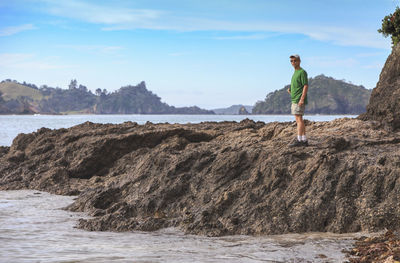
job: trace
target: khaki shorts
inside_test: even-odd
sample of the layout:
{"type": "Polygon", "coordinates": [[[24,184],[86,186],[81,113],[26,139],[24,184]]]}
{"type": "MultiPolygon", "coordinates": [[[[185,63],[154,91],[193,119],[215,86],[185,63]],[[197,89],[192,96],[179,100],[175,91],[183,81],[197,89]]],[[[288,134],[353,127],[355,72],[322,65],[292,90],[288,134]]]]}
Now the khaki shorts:
{"type": "Polygon", "coordinates": [[[299,104],[292,103],[291,108],[291,114],[294,115],[304,115],[305,108],[305,104],[304,104],[301,106],[297,105],[299,104]]]}

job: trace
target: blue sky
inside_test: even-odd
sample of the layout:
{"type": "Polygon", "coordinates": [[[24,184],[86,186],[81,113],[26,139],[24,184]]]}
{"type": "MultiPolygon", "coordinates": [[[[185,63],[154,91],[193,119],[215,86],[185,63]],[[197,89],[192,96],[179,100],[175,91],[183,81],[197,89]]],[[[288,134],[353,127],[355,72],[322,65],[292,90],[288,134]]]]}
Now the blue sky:
{"type": "Polygon", "coordinates": [[[141,81],[145,81],[148,89],[160,96],[164,102],[176,106],[188,106],[195,105],[209,109],[239,104],[253,105],[256,101],[264,99],[267,94],[289,83],[293,70],[289,62],[289,54],[300,54],[303,67],[311,78],[322,74],[370,88],[375,87],[381,70],[391,50],[391,41],[377,32],[383,17],[394,12],[396,6],[400,4],[398,0],[305,0],[301,1],[277,0],[120,0],[113,1],[54,0],[0,0],[0,80],[9,78],[36,84],[67,88],[71,79],[77,79],[78,83],[86,86],[93,91],[98,88],[112,91],[129,84],[135,85],[141,81]]]}

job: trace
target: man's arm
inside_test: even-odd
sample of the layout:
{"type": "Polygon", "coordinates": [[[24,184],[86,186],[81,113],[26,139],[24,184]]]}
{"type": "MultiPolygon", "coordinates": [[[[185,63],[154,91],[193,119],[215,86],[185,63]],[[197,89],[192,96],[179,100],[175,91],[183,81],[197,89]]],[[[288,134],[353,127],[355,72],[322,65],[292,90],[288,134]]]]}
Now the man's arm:
{"type": "Polygon", "coordinates": [[[291,91],[289,87],[287,90],[290,95],[291,95],[291,91]]]}
{"type": "Polygon", "coordinates": [[[298,105],[301,106],[304,104],[304,101],[307,94],[308,89],[308,85],[306,85],[308,84],[304,85],[302,95],[299,101],[298,105]]]}

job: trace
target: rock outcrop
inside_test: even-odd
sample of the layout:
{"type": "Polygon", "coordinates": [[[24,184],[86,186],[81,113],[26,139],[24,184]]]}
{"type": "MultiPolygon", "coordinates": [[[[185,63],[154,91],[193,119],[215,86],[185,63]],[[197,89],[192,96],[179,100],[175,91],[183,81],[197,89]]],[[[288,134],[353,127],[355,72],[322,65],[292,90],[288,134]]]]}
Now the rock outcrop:
{"type": "Polygon", "coordinates": [[[400,224],[400,133],[384,129],[379,122],[350,119],[340,119],[330,122],[306,122],[311,146],[294,148],[287,146],[296,133],[295,123],[265,123],[252,121],[191,124],[152,124],[140,125],[130,122],[118,125],[85,123],[68,129],[51,130],[43,128],[34,133],[17,135],[11,147],[0,147],[0,189],[37,189],[59,194],[79,195],[69,209],[75,211],[87,211],[93,218],[79,221],[79,227],[88,230],[126,231],[131,230],[154,230],[166,227],[178,227],[188,233],[209,235],[248,234],[252,235],[315,231],[348,232],[369,230],[373,231],[385,228],[398,229],[400,224]]]}
{"type": "Polygon", "coordinates": [[[250,114],[243,105],[239,110],[238,113],[240,115],[249,115],[250,114]]]}
{"type": "Polygon", "coordinates": [[[392,52],[389,56],[380,75],[380,78],[376,88],[373,89],[367,109],[366,113],[360,116],[360,119],[367,120],[375,120],[383,122],[391,129],[400,129],[400,44],[399,44],[393,48],[392,52]]]}

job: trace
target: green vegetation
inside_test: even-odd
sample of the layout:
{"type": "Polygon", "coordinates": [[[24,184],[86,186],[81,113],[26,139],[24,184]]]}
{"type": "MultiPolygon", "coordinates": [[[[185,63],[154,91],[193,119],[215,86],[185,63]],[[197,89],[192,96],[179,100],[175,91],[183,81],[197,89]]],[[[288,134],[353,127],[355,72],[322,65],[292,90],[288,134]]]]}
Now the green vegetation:
{"type": "Polygon", "coordinates": [[[52,89],[46,88],[46,94],[49,94],[47,99],[43,99],[40,103],[41,112],[54,113],[63,113],[71,111],[75,111],[92,112],[92,107],[97,102],[97,98],[94,94],[78,89],[72,89],[64,90],[59,88],[57,89],[52,89]]]}
{"type": "Polygon", "coordinates": [[[8,114],[13,113],[28,114],[36,112],[38,108],[38,105],[44,97],[35,85],[31,84],[24,83],[22,84],[15,81],[7,80],[0,83],[0,96],[1,94],[0,103],[0,114],[8,114]]]}
{"type": "Polygon", "coordinates": [[[44,85],[39,88],[36,85],[7,80],[0,82],[0,114],[30,114],[34,113],[57,114],[76,114],[83,113],[106,114],[213,114],[213,112],[201,109],[195,106],[191,107],[176,108],[165,103],[161,102],[161,98],[146,89],[146,84],[142,82],[136,86],[125,86],[112,93],[108,93],[107,90],[96,89],[96,94],[94,94],[83,85],[78,85],[77,81],[73,79],[68,86],[68,89],[54,88],[44,85]]]}
{"type": "Polygon", "coordinates": [[[15,100],[21,97],[26,97],[32,99],[30,100],[39,101],[44,98],[43,97],[43,96],[39,90],[30,87],[16,82],[10,81],[2,81],[0,87],[0,92],[2,93],[2,97],[5,101],[14,100],[15,100]]]}
{"type": "Polygon", "coordinates": [[[169,106],[165,103],[161,103],[161,98],[146,89],[145,83],[142,82],[136,86],[126,86],[119,89],[119,90],[108,95],[100,95],[100,99],[95,108],[96,113],[105,114],[113,113],[122,114],[144,113],[151,114],[151,113],[156,114],[169,113],[169,106]]]}
{"type": "Polygon", "coordinates": [[[382,28],[377,30],[379,31],[378,32],[383,34],[386,37],[391,36],[393,46],[397,45],[398,42],[399,44],[400,38],[400,8],[398,7],[397,6],[395,12],[384,17],[382,21],[382,28]]]}
{"type": "Polygon", "coordinates": [[[146,89],[145,82],[141,82],[136,86],[126,86],[121,88],[115,92],[107,95],[105,91],[96,90],[96,94],[100,94],[98,103],[94,106],[94,112],[100,114],[108,114],[112,113],[123,114],[213,114],[213,112],[201,109],[195,106],[191,107],[176,108],[165,103],[161,102],[161,98],[146,89]]]}
{"type": "MultiPolygon", "coordinates": [[[[361,86],[354,85],[341,80],[337,80],[323,75],[319,75],[314,78],[309,78],[308,103],[306,109],[306,113],[311,114],[359,114],[365,112],[369,99],[371,91],[361,86]]],[[[290,114],[290,106],[291,108],[290,96],[287,92],[289,85],[282,89],[269,93],[264,101],[257,102],[252,111],[253,114],[290,114]]]]}

